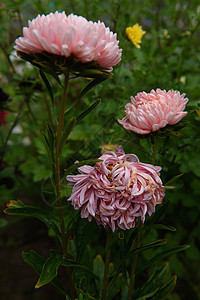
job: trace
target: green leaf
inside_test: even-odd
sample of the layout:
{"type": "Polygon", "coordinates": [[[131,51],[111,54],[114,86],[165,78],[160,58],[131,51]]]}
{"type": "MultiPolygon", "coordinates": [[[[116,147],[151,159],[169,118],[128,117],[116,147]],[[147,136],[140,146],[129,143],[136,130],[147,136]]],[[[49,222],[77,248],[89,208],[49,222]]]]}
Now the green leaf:
{"type": "Polygon", "coordinates": [[[101,99],[100,98],[96,100],[90,107],[77,117],[77,122],[78,122],[84,118],[86,116],[100,103],[101,103],[101,99]]]}
{"type": "Polygon", "coordinates": [[[109,285],[109,287],[107,293],[107,299],[115,299],[115,297],[120,291],[124,286],[126,283],[123,277],[123,274],[121,273],[119,273],[115,281],[116,282],[112,282],[115,284],[109,285]]]}
{"type": "Polygon", "coordinates": [[[54,106],[54,100],[53,93],[51,87],[51,85],[50,85],[48,80],[43,71],[40,69],[40,74],[43,81],[49,93],[50,97],[52,101],[52,105],[54,106]]]}
{"type": "Polygon", "coordinates": [[[106,79],[101,79],[97,78],[93,80],[82,90],[82,91],[76,100],[65,112],[65,114],[69,112],[78,102],[84,95],[94,87],[99,84],[106,79]]]}
{"type": "Polygon", "coordinates": [[[135,253],[139,253],[153,248],[161,246],[167,243],[168,242],[164,239],[161,239],[143,246],[136,248],[130,251],[126,254],[122,260],[121,265],[120,263],[120,267],[128,257],[137,254],[135,253]]]}
{"type": "Polygon", "coordinates": [[[98,280],[99,279],[97,275],[93,273],[95,272],[91,271],[91,269],[84,265],[76,262],[72,260],[68,259],[63,259],[61,263],[61,265],[68,267],[72,267],[81,269],[85,271],[85,275],[86,274],[93,277],[94,278],[98,280]]]}
{"type": "Polygon", "coordinates": [[[58,268],[59,266],[62,262],[62,256],[58,251],[52,250],[50,256],[45,262],[42,268],[42,271],[39,279],[35,286],[35,288],[38,288],[50,282],[56,277],[58,268]]]}
{"type": "Polygon", "coordinates": [[[109,72],[104,71],[99,69],[93,68],[95,69],[88,69],[90,68],[86,69],[82,72],[81,72],[77,75],[80,77],[93,78],[100,79],[101,81],[105,80],[109,78],[112,78],[112,74],[109,72]]]}
{"type": "Polygon", "coordinates": [[[168,201],[164,202],[161,206],[160,205],[157,211],[151,216],[150,221],[147,222],[147,224],[153,224],[158,222],[161,218],[162,217],[163,217],[166,212],[168,207],[170,203],[170,201],[168,201]]]}
{"type": "Polygon", "coordinates": [[[40,274],[42,271],[42,267],[45,262],[45,259],[34,251],[32,250],[28,251],[30,252],[22,252],[22,257],[25,262],[31,265],[37,274],[40,274]]]}
{"type": "Polygon", "coordinates": [[[175,274],[171,279],[170,281],[157,291],[157,292],[152,298],[152,300],[158,300],[163,299],[172,292],[176,284],[177,277],[175,274]]]}
{"type": "Polygon", "coordinates": [[[168,181],[167,182],[166,184],[165,182],[165,186],[169,186],[176,181],[185,174],[183,173],[180,174],[175,176],[171,179],[168,181]]]}
{"type": "Polygon", "coordinates": [[[167,201],[161,205],[151,217],[150,220],[149,220],[145,223],[146,227],[145,225],[144,229],[148,228],[147,229],[143,235],[142,240],[143,241],[149,233],[150,231],[150,226],[158,222],[164,215],[165,214],[170,203],[170,201],[167,201]]]}
{"type": "Polygon", "coordinates": [[[135,300],[146,300],[146,299],[151,297],[156,294],[157,290],[158,292],[158,287],[156,290],[152,291],[147,294],[145,294],[145,295],[138,298],[135,300]]]}
{"type": "Polygon", "coordinates": [[[157,254],[143,265],[136,273],[137,274],[141,272],[147,268],[157,263],[157,262],[162,260],[167,257],[171,255],[187,249],[191,246],[188,245],[183,245],[179,246],[165,250],[158,254],[157,254]]]}
{"type": "Polygon", "coordinates": [[[101,78],[97,78],[93,80],[82,90],[82,91],[79,96],[78,99],[82,98],[84,95],[94,87],[96,86],[105,80],[103,77],[103,79],[101,78]]]}
{"type": "MultiPolygon", "coordinates": [[[[163,278],[169,269],[169,264],[167,261],[162,268],[156,269],[152,276],[149,279],[139,291],[138,294],[142,296],[143,297],[148,294],[152,292],[153,291],[155,295],[155,291],[157,292],[158,289],[161,283],[162,278],[163,278]]],[[[137,299],[139,300],[141,298],[137,299]]]]}
{"type": "Polygon", "coordinates": [[[147,244],[147,245],[136,248],[130,251],[125,255],[124,256],[121,260],[120,264],[117,269],[115,276],[116,278],[116,275],[120,272],[121,268],[125,262],[127,258],[136,254],[137,253],[139,253],[153,248],[161,246],[167,243],[167,241],[163,239],[159,240],[158,240],[154,242],[147,244]]]}
{"type": "Polygon", "coordinates": [[[55,140],[54,132],[50,124],[48,123],[46,124],[47,128],[48,140],[49,141],[50,149],[52,153],[52,156],[54,159],[53,150],[54,152],[55,140]]]}
{"type": "Polygon", "coordinates": [[[126,250],[127,254],[131,248],[132,245],[134,241],[135,240],[139,230],[141,230],[141,226],[144,224],[140,224],[139,226],[135,225],[137,226],[133,228],[129,239],[127,245],[126,250]]]}
{"type": "Polygon", "coordinates": [[[55,233],[61,241],[61,234],[56,223],[58,222],[59,223],[58,219],[57,219],[48,211],[37,207],[29,206],[24,205],[20,200],[14,201],[16,200],[11,200],[8,206],[4,211],[6,214],[13,215],[23,215],[29,217],[35,217],[39,219],[45,223],[49,228],[53,229],[55,233]]]}
{"type": "Polygon", "coordinates": [[[92,159],[91,159],[80,161],[82,162],[75,163],[72,165],[67,169],[65,169],[65,175],[67,175],[71,173],[77,169],[78,168],[84,165],[87,165],[94,164],[101,161],[100,159],[96,158],[92,159]]]}
{"type": "Polygon", "coordinates": [[[153,224],[145,227],[153,229],[159,229],[173,231],[177,231],[175,230],[177,229],[172,226],[160,224],[153,224]]]}
{"type": "Polygon", "coordinates": [[[79,100],[89,91],[94,87],[101,83],[101,82],[105,80],[106,79],[103,79],[97,78],[93,80],[89,82],[89,83],[82,91],[78,97],[77,100],[79,100]]]}
{"type": "Polygon", "coordinates": [[[76,119],[77,118],[73,117],[65,124],[63,131],[60,145],[59,153],[59,157],[61,155],[63,148],[66,142],[69,135],[76,123],[76,119]]]}
{"type": "Polygon", "coordinates": [[[52,162],[54,160],[54,156],[53,156],[51,147],[49,141],[45,132],[43,130],[42,135],[44,139],[45,146],[47,151],[48,157],[49,155],[49,160],[52,162]]]}
{"type": "Polygon", "coordinates": [[[101,284],[103,283],[104,271],[105,265],[103,260],[101,256],[101,255],[98,254],[93,261],[93,270],[95,274],[99,277],[101,284]]]}
{"type": "Polygon", "coordinates": [[[88,243],[90,236],[90,234],[88,228],[89,224],[88,223],[85,219],[80,218],[79,217],[77,221],[76,232],[76,241],[77,255],[76,260],[79,262],[82,257],[84,253],[86,247],[88,243]]]}
{"type": "Polygon", "coordinates": [[[164,189],[167,190],[173,190],[177,187],[173,186],[166,186],[165,184],[164,189]]]}
{"type": "MultiPolygon", "coordinates": [[[[32,266],[36,273],[40,275],[42,272],[42,268],[45,262],[45,259],[34,251],[32,250],[28,251],[30,252],[22,252],[22,257],[25,262],[32,266]]],[[[64,295],[66,295],[66,292],[63,287],[62,284],[58,278],[59,277],[55,277],[52,281],[51,283],[64,295]]]]}

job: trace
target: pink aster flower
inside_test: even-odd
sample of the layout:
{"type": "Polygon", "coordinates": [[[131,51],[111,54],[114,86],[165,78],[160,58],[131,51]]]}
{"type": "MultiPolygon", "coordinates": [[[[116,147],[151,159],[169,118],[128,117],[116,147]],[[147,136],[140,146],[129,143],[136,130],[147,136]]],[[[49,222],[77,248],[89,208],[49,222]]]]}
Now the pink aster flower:
{"type": "Polygon", "coordinates": [[[87,165],[78,168],[79,175],[68,175],[67,179],[73,187],[72,193],[69,199],[76,210],[81,210],[81,218],[87,218],[90,222],[94,216],[99,225],[111,228],[113,232],[118,229],[129,229],[134,227],[139,218],[144,222],[146,214],[151,215],[155,210],[156,204],[160,204],[164,196],[164,189],[159,174],[161,167],[145,164],[140,162],[136,155],[132,154],[125,154],[122,148],[118,146],[115,152],[111,151],[104,151],[104,153],[99,159],[103,161],[97,163],[94,167],[87,165]]]}
{"type": "Polygon", "coordinates": [[[71,14],[66,16],[65,12],[60,13],[56,11],[55,13],[51,13],[47,15],[39,15],[34,19],[28,23],[30,27],[23,27],[23,37],[19,37],[16,41],[15,49],[19,50],[28,54],[46,52],[61,56],[77,58],[81,63],[86,63],[94,61],[98,63],[102,67],[112,71],[112,66],[116,65],[121,59],[121,54],[122,50],[118,47],[119,42],[116,35],[111,32],[109,28],[99,21],[98,23],[93,23],[92,21],[88,21],[83,17],[71,14]]]}
{"type": "Polygon", "coordinates": [[[133,131],[139,134],[148,134],[166,126],[167,125],[173,125],[177,123],[184,117],[188,114],[184,110],[189,98],[184,98],[186,94],[180,94],[180,92],[172,91],[170,90],[166,92],[166,90],[156,89],[156,91],[152,90],[150,93],[142,92],[138,93],[135,98],[131,96],[131,103],[126,104],[125,109],[126,116],[122,120],[117,121],[127,130],[133,131]]]}

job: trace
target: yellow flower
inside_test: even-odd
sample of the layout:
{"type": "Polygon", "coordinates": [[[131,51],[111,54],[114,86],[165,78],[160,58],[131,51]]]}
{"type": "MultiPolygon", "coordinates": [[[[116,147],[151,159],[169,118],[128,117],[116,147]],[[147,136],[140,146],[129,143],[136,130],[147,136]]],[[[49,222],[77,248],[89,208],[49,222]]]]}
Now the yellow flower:
{"type": "Polygon", "coordinates": [[[140,48],[140,46],[141,40],[143,36],[146,32],[142,30],[142,25],[141,27],[138,23],[136,24],[131,27],[127,27],[126,30],[126,35],[131,42],[136,46],[134,47],[140,48]]]}

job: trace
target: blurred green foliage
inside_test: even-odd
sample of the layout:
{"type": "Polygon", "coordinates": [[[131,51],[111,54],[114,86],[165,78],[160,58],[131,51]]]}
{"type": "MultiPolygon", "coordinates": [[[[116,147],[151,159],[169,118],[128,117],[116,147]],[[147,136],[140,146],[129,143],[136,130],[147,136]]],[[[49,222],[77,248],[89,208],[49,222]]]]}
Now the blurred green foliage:
{"type": "MultiPolygon", "coordinates": [[[[0,138],[2,155],[0,179],[1,205],[5,208],[5,202],[19,198],[28,204],[34,204],[50,210],[54,207],[51,180],[51,168],[41,133],[50,119],[53,123],[58,112],[61,93],[55,80],[47,75],[53,89],[55,101],[55,110],[37,69],[16,57],[13,48],[16,38],[22,34],[22,27],[39,14],[65,10],[66,14],[75,13],[93,21],[101,20],[117,34],[123,53],[121,62],[113,69],[113,78],[105,81],[83,97],[75,106],[72,113],[67,116],[79,115],[100,97],[102,101],[95,109],[74,128],[64,149],[61,161],[63,171],[77,160],[94,158],[100,156],[102,143],[121,144],[127,153],[135,153],[142,162],[149,162],[152,152],[149,152],[150,142],[132,133],[125,131],[116,121],[124,116],[124,106],[129,100],[130,96],[142,91],[148,92],[152,89],[174,89],[186,94],[189,99],[187,107],[188,115],[185,119],[186,126],[182,129],[180,136],[170,136],[166,142],[161,138],[159,142],[159,149],[156,164],[162,166],[161,176],[164,183],[180,173],[185,173],[173,185],[177,188],[166,192],[166,197],[171,203],[162,222],[175,227],[177,231],[168,233],[154,228],[146,238],[146,242],[165,237],[168,241],[168,248],[180,244],[191,244],[191,249],[169,258],[168,282],[175,272],[178,276],[177,285],[172,295],[165,299],[198,299],[200,274],[198,267],[200,263],[200,205],[199,201],[200,193],[200,117],[197,112],[200,105],[199,87],[200,83],[200,5],[198,0],[186,1],[155,0],[157,1],[139,0],[132,1],[125,0],[63,1],[59,0],[51,1],[9,0],[0,2],[0,87],[9,97],[9,101],[1,103],[1,110],[8,110],[10,114],[6,116],[7,124],[1,126],[0,138]],[[142,40],[141,49],[137,49],[125,36],[125,28],[138,22],[146,32],[142,40]]],[[[67,107],[71,105],[87,83],[87,79],[77,79],[70,84],[67,107]]],[[[66,203],[66,197],[71,193],[64,180],[62,184],[63,190],[63,201],[66,205],[65,212],[66,222],[72,223],[77,213],[66,203]]],[[[91,265],[94,258],[96,274],[102,267],[101,255],[96,257],[91,246],[81,261],[91,265]],[[89,263],[88,257],[92,258],[89,263]]],[[[102,256],[104,246],[96,235],[97,225],[84,223],[87,231],[91,233],[93,241],[102,256]]],[[[0,222],[0,227],[6,230],[7,222],[4,215],[0,222]]],[[[149,257],[155,255],[157,250],[153,249],[145,253],[149,257]]],[[[148,274],[143,273],[136,284],[137,287],[148,274]]],[[[72,239],[69,246],[72,254],[75,250],[72,239]]],[[[113,261],[117,261],[117,253],[113,253],[113,261]]]]}

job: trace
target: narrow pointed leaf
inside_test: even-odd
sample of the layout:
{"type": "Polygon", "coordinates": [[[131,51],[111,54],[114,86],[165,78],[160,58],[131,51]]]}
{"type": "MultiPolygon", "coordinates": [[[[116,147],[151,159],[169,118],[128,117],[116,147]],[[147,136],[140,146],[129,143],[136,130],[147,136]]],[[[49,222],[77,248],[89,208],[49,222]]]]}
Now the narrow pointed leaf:
{"type": "Polygon", "coordinates": [[[167,241],[163,239],[161,239],[143,246],[136,248],[126,254],[121,261],[121,262],[118,268],[118,272],[120,271],[121,267],[124,263],[128,257],[135,255],[137,253],[139,253],[153,248],[161,246],[167,243],[167,241]]]}
{"type": "MultiPolygon", "coordinates": [[[[45,262],[45,259],[37,253],[35,251],[31,250],[28,252],[22,252],[22,257],[25,262],[32,266],[36,273],[39,275],[42,273],[42,268],[45,262]]],[[[62,284],[58,278],[59,277],[55,277],[52,281],[51,283],[64,295],[66,295],[66,292],[63,287],[62,284]]]]}
{"type": "Polygon", "coordinates": [[[154,242],[148,244],[134,249],[132,250],[128,253],[127,254],[125,258],[126,260],[127,258],[127,257],[131,255],[135,255],[137,253],[145,251],[151,249],[155,247],[161,246],[167,243],[168,242],[164,239],[159,239],[161,240],[158,240],[154,242]]]}
{"type": "Polygon", "coordinates": [[[142,296],[145,295],[149,293],[153,290],[157,289],[160,287],[161,281],[167,272],[168,272],[169,268],[169,264],[167,261],[162,268],[156,269],[156,270],[153,274],[140,290],[138,294],[142,296]]]}
{"type": "Polygon", "coordinates": [[[90,107],[77,117],[77,122],[78,122],[84,118],[86,116],[100,103],[101,103],[101,99],[100,98],[96,100],[90,107]]]}
{"type": "Polygon", "coordinates": [[[157,292],[152,298],[152,300],[156,300],[165,299],[167,295],[171,294],[171,293],[176,285],[177,276],[175,274],[170,281],[165,285],[157,291],[157,292]]]}
{"type": "Polygon", "coordinates": [[[85,94],[91,90],[91,89],[99,84],[105,80],[106,79],[95,78],[97,79],[92,80],[82,91],[76,100],[65,112],[65,114],[72,109],[85,94]]]}
{"type": "Polygon", "coordinates": [[[82,98],[86,93],[99,84],[105,80],[106,79],[99,78],[95,78],[97,79],[92,80],[82,91],[79,96],[78,99],[82,98]]]}
{"type": "Polygon", "coordinates": [[[84,222],[87,220],[80,218],[78,218],[76,228],[76,243],[77,255],[76,260],[78,263],[81,259],[83,255],[88,243],[91,236],[91,235],[88,229],[89,227],[89,226],[88,222],[84,222]]]}
{"type": "Polygon", "coordinates": [[[77,268],[81,269],[85,271],[87,275],[91,276],[96,279],[98,280],[99,279],[97,275],[86,266],[79,263],[76,263],[75,261],[67,259],[63,259],[61,263],[62,266],[77,268]]]}
{"type": "Polygon", "coordinates": [[[135,300],[146,300],[146,299],[151,297],[155,295],[157,293],[158,289],[159,288],[155,289],[155,290],[148,293],[143,296],[140,297],[135,300]]]}
{"type": "Polygon", "coordinates": [[[173,190],[177,187],[173,186],[166,186],[165,184],[164,189],[167,190],[173,190]]]}
{"type": "Polygon", "coordinates": [[[184,173],[180,173],[182,174],[177,175],[168,181],[168,182],[164,185],[169,186],[176,181],[181,177],[185,174],[184,173]]]}
{"type": "Polygon", "coordinates": [[[62,261],[62,255],[58,252],[54,250],[51,250],[51,252],[50,256],[45,262],[42,268],[42,271],[39,279],[35,286],[35,288],[38,288],[50,282],[56,277],[58,268],[62,261]]]}
{"type": "Polygon", "coordinates": [[[101,81],[108,79],[108,78],[112,78],[112,74],[109,72],[104,71],[100,70],[99,70],[95,68],[96,69],[86,69],[85,71],[81,72],[80,72],[78,76],[80,77],[97,78],[103,80],[101,81]]]}
{"type": "Polygon", "coordinates": [[[160,224],[153,224],[151,225],[147,226],[149,225],[145,226],[152,229],[159,229],[163,230],[176,231],[176,228],[172,226],[160,224]]]}
{"type": "Polygon", "coordinates": [[[54,133],[52,128],[50,124],[48,122],[46,126],[47,126],[48,139],[50,146],[52,153],[54,149],[55,139],[54,133]]]}
{"type": "Polygon", "coordinates": [[[133,228],[132,231],[132,232],[129,239],[127,245],[126,250],[127,254],[131,248],[132,245],[134,241],[135,240],[139,230],[140,230],[141,227],[139,226],[137,226],[133,228]]]}
{"type": "Polygon", "coordinates": [[[53,162],[54,158],[52,152],[50,144],[47,137],[46,133],[43,131],[42,134],[44,141],[45,146],[47,151],[47,153],[49,157],[50,162],[53,162]]]}
{"type": "Polygon", "coordinates": [[[165,201],[167,202],[164,202],[152,216],[151,215],[150,221],[147,222],[147,224],[153,224],[158,222],[161,218],[162,217],[163,217],[166,212],[168,207],[170,203],[170,201],[165,201]]]}
{"type": "Polygon", "coordinates": [[[22,215],[28,217],[34,217],[39,219],[43,222],[50,228],[54,231],[57,236],[61,239],[61,234],[59,229],[58,228],[57,223],[59,223],[59,221],[55,218],[53,214],[52,214],[48,211],[37,207],[29,206],[24,205],[20,200],[16,201],[14,201],[12,200],[4,211],[6,214],[13,215],[22,215]]]}
{"type": "Polygon", "coordinates": [[[157,263],[167,257],[171,255],[187,249],[191,246],[188,245],[183,245],[168,249],[156,255],[144,264],[136,273],[137,274],[141,272],[147,268],[157,263]]]}
{"type": "Polygon", "coordinates": [[[49,82],[43,71],[40,69],[40,75],[49,93],[50,97],[52,101],[52,105],[54,106],[54,99],[53,94],[50,83],[49,82]]]}
{"type": "Polygon", "coordinates": [[[76,123],[76,118],[74,117],[72,117],[66,124],[63,130],[60,146],[59,153],[59,155],[61,155],[63,148],[66,142],[69,135],[76,123]]]}
{"type": "Polygon", "coordinates": [[[143,235],[142,240],[143,242],[144,240],[148,234],[149,234],[150,230],[148,227],[148,226],[152,226],[150,225],[157,223],[164,215],[165,214],[170,203],[170,201],[167,201],[161,205],[151,217],[149,221],[146,222],[146,226],[147,225],[144,229],[148,228],[147,229],[143,235]]]}

